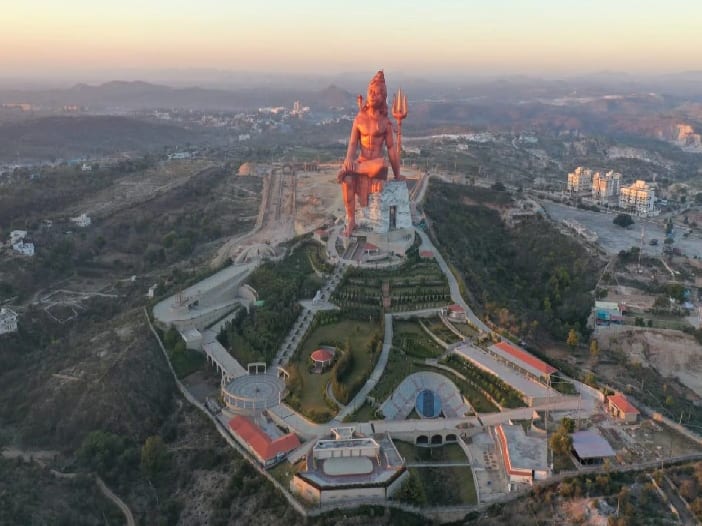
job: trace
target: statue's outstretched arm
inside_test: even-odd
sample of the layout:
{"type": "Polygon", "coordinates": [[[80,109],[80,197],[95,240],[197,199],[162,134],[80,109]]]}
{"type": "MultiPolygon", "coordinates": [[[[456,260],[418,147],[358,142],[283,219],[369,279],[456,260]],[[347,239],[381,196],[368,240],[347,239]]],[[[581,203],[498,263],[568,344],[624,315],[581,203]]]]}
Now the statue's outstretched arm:
{"type": "Polygon", "coordinates": [[[388,122],[385,139],[388,155],[394,176],[395,179],[402,179],[402,176],[400,174],[400,164],[399,155],[396,148],[394,144],[394,138],[392,126],[390,122],[388,122]]]}

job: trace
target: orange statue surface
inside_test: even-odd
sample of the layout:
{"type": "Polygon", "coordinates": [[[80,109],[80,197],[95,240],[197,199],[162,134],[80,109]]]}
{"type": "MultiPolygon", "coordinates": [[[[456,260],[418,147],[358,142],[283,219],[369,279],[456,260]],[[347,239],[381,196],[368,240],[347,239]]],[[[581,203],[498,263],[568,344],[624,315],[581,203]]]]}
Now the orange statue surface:
{"type": "Polygon", "coordinates": [[[395,147],[392,123],[388,117],[387,90],[383,71],[379,71],[369,83],[365,105],[361,96],[358,97],[359,111],[353,122],[346,156],[338,176],[342,188],[346,217],[345,235],[350,236],[355,226],[356,200],[361,207],[367,207],[369,194],[381,191],[387,176],[388,169],[383,150],[387,149],[391,168],[396,181],[404,179],[400,173],[400,157],[401,121],[407,114],[406,98],[399,92],[393,103],[393,115],[398,121],[398,141],[395,147]],[[356,154],[360,144],[360,154],[356,154]]]}

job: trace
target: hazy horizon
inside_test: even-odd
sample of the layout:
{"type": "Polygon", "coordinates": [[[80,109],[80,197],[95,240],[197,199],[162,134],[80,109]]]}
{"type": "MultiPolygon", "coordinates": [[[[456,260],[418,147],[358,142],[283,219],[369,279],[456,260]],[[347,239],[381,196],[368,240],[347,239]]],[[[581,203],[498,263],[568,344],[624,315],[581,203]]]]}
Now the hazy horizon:
{"type": "Polygon", "coordinates": [[[265,10],[253,3],[220,4],[213,0],[175,4],[157,0],[147,3],[130,0],[105,5],[84,0],[68,0],[60,4],[41,0],[28,0],[3,9],[4,30],[0,37],[0,68],[2,79],[25,79],[93,81],[167,78],[164,73],[199,71],[221,72],[224,76],[242,72],[330,77],[373,71],[381,67],[396,74],[419,77],[484,77],[523,75],[556,78],[611,71],[637,75],[665,74],[702,69],[697,50],[702,49],[698,23],[702,18],[702,5],[690,1],[674,0],[664,3],[621,1],[615,4],[597,0],[584,5],[542,0],[525,3],[514,0],[495,1],[488,6],[450,0],[435,3],[359,0],[343,8],[314,0],[302,0],[294,4],[276,1],[267,2],[265,10]]]}

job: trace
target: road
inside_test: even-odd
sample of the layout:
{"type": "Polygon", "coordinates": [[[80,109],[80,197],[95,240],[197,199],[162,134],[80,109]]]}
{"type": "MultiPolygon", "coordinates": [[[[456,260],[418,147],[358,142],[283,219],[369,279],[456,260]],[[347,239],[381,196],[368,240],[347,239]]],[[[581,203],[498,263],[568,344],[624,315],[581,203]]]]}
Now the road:
{"type": "Polygon", "coordinates": [[[442,271],[446,276],[449,284],[452,301],[462,307],[466,314],[467,319],[481,331],[490,334],[492,330],[476,316],[461,295],[460,288],[458,282],[441,254],[435,247],[425,232],[419,229],[415,229],[417,233],[422,241],[422,245],[419,250],[431,250],[433,253],[442,271]]]}
{"type": "Polygon", "coordinates": [[[127,526],[136,526],[134,518],[130,509],[110,488],[106,486],[103,480],[98,476],[96,476],[97,484],[101,491],[104,495],[118,506],[125,516],[127,526]]]}
{"type": "Polygon", "coordinates": [[[666,475],[662,477],[660,486],[672,505],[676,510],[683,525],[694,525],[699,524],[695,517],[690,511],[683,500],[678,491],[668,476],[666,475]]]}
{"type": "MultiPolygon", "coordinates": [[[[13,448],[5,448],[0,453],[1,456],[8,459],[21,458],[26,462],[35,462],[45,469],[47,467],[47,463],[58,455],[58,452],[52,451],[25,451],[13,448]]],[[[98,487],[105,497],[112,501],[121,510],[125,517],[127,526],[136,526],[136,522],[130,509],[104,482],[97,474],[95,476],[98,487]]],[[[80,473],[70,472],[68,473],[50,469],[50,473],[57,478],[66,479],[75,479],[80,473]]]]}

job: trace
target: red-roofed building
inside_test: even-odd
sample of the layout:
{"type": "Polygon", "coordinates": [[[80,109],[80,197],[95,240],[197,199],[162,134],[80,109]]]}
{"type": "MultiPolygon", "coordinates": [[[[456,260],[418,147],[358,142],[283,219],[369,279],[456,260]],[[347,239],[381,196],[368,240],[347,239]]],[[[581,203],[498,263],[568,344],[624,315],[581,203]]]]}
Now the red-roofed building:
{"type": "Polygon", "coordinates": [[[466,322],[466,315],[465,310],[461,306],[457,304],[453,304],[446,308],[446,314],[449,320],[451,321],[466,322]]]}
{"type": "Polygon", "coordinates": [[[433,251],[429,250],[420,250],[419,253],[420,258],[425,259],[433,259],[434,255],[433,251]]]}
{"type": "Polygon", "coordinates": [[[322,243],[328,239],[328,234],[327,230],[323,229],[318,229],[314,231],[313,236],[314,239],[322,243]]]}
{"type": "Polygon", "coordinates": [[[621,419],[626,423],[636,423],[638,418],[639,412],[623,394],[617,393],[618,394],[611,395],[607,397],[607,407],[609,412],[614,416],[621,419]]]}
{"type": "Polygon", "coordinates": [[[249,418],[245,416],[237,415],[229,421],[229,427],[234,438],[266,468],[271,467],[285,458],[286,454],[300,446],[300,442],[297,436],[291,433],[273,439],[262,429],[249,418]]]}
{"type": "Polygon", "coordinates": [[[334,359],[335,354],[332,350],[323,348],[319,348],[312,352],[310,356],[311,359],[314,363],[315,367],[314,372],[321,373],[331,365],[334,359]]]}
{"type": "Polygon", "coordinates": [[[546,381],[557,369],[541,360],[524,350],[506,341],[501,341],[489,347],[488,351],[496,358],[526,375],[541,382],[546,381]]]}
{"type": "Polygon", "coordinates": [[[371,243],[366,242],[364,246],[364,254],[369,255],[377,255],[379,252],[379,247],[371,243]]]}

